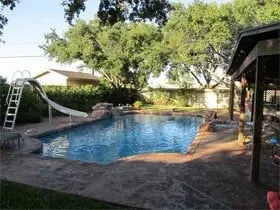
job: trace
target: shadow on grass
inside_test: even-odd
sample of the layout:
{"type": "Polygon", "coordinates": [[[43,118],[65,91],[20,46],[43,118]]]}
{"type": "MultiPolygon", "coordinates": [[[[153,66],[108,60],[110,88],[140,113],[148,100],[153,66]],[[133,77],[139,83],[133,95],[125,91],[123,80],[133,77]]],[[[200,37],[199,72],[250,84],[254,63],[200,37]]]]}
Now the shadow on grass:
{"type": "Polygon", "coordinates": [[[123,206],[106,202],[98,201],[89,198],[85,198],[80,196],[48,190],[31,186],[14,182],[7,181],[5,180],[1,180],[1,190],[0,209],[128,209],[128,207],[123,206]]]}

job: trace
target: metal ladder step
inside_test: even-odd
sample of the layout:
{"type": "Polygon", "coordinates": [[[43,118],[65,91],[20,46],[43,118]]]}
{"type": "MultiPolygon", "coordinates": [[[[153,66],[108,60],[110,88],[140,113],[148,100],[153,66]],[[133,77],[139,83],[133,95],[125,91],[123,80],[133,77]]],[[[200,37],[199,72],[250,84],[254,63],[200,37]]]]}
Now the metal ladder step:
{"type": "Polygon", "coordinates": [[[12,130],[14,128],[8,127],[3,127],[3,129],[7,129],[12,130]]]}
{"type": "Polygon", "coordinates": [[[6,99],[6,104],[8,104],[7,110],[5,118],[3,128],[1,129],[7,129],[12,131],[14,127],[19,106],[23,91],[25,81],[24,78],[24,73],[27,72],[31,79],[31,73],[25,70],[23,71],[15,71],[12,78],[12,83],[11,81],[10,85],[6,99]],[[20,77],[16,78],[15,76],[18,72],[20,75],[20,77]]]}
{"type": "Polygon", "coordinates": [[[17,114],[13,113],[8,113],[5,115],[10,116],[15,116],[17,114]]]}

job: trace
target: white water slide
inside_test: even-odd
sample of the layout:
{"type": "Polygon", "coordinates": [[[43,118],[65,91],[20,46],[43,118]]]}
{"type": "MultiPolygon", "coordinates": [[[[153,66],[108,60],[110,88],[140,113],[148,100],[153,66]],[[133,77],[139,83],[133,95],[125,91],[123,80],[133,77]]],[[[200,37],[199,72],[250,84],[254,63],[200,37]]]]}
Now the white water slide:
{"type": "Polygon", "coordinates": [[[70,116],[70,123],[71,121],[71,116],[85,117],[89,117],[87,113],[67,108],[56,103],[49,99],[40,83],[35,79],[31,78],[31,75],[29,71],[25,70],[23,71],[18,71],[14,72],[14,73],[6,99],[6,102],[8,106],[2,130],[5,130],[12,131],[14,127],[18,110],[20,103],[24,86],[27,82],[35,89],[37,90],[44,100],[48,103],[49,107],[49,122],[50,124],[52,120],[51,107],[58,111],[68,115],[70,116]],[[28,73],[30,77],[28,78],[24,78],[24,73],[28,73]],[[16,74],[20,74],[20,78],[14,80],[16,74]]]}
{"type": "Polygon", "coordinates": [[[58,111],[71,116],[86,117],[88,117],[88,115],[87,113],[75,110],[62,106],[54,102],[47,97],[47,95],[44,90],[40,83],[35,79],[29,78],[24,78],[22,82],[25,83],[27,82],[38,91],[44,100],[53,108],[58,111]]]}

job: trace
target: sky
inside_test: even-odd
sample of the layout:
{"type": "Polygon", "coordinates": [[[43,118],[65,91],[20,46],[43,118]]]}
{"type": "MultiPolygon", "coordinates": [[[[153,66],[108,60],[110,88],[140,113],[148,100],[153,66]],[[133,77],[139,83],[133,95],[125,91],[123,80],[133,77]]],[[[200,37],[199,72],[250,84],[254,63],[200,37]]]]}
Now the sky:
{"type": "MultiPolygon", "coordinates": [[[[9,19],[8,24],[4,26],[3,35],[1,38],[6,43],[0,43],[0,75],[10,80],[15,70],[30,70],[32,77],[44,70],[51,68],[76,71],[79,65],[78,63],[70,64],[60,64],[50,60],[45,56],[43,50],[39,48],[39,45],[44,43],[44,34],[49,33],[51,28],[56,30],[57,33],[61,35],[67,30],[68,26],[64,18],[64,12],[63,8],[60,4],[63,0],[22,0],[12,11],[7,9],[1,12],[0,8],[0,13],[2,13],[9,19]],[[42,56],[40,57],[18,58],[14,58],[14,56],[42,56]]],[[[99,0],[86,0],[86,10],[80,14],[80,18],[87,21],[92,19],[98,10],[99,0]]],[[[184,4],[192,3],[192,0],[173,0],[170,2],[180,2],[184,4]]],[[[223,2],[226,0],[217,0],[217,2],[221,1],[223,2]]]]}

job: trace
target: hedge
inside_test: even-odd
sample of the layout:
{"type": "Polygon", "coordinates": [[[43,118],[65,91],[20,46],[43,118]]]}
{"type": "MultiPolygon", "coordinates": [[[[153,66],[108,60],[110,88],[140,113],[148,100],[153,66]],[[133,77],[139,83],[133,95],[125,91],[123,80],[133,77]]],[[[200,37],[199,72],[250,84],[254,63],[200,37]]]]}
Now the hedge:
{"type": "MultiPolygon", "coordinates": [[[[97,87],[93,87],[90,85],[86,85],[84,86],[65,87],[57,86],[45,86],[44,89],[49,98],[55,102],[63,106],[77,110],[87,112],[91,112],[91,107],[97,103],[102,102],[107,102],[112,103],[116,106],[120,104],[131,104],[135,101],[139,99],[138,92],[137,90],[125,89],[111,89],[101,85],[97,87]]],[[[48,106],[44,100],[40,96],[37,91],[33,90],[32,86],[26,85],[24,89],[20,104],[19,111],[18,109],[17,123],[35,122],[39,122],[43,116],[48,116],[48,106]]],[[[6,97],[8,92],[9,86],[4,79],[0,77],[0,94],[1,98],[0,105],[0,120],[1,124],[3,123],[7,107],[6,101],[6,97]]],[[[62,113],[60,113],[54,110],[53,113],[54,115],[58,115],[62,113]]]]}
{"type": "Polygon", "coordinates": [[[188,107],[186,106],[191,106],[189,99],[189,98],[198,93],[203,92],[203,90],[195,89],[176,89],[158,88],[154,89],[150,88],[145,94],[144,92],[145,100],[146,102],[157,105],[168,105],[183,106],[188,107]]]}

